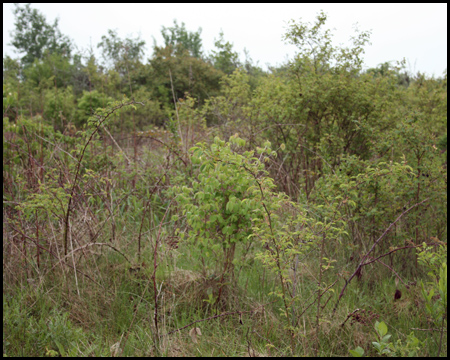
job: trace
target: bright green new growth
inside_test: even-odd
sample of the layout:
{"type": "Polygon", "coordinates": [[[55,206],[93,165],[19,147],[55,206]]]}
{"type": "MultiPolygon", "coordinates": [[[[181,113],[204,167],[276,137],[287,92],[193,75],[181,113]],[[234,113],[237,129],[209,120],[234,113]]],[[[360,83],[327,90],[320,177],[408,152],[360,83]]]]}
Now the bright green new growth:
{"type": "MultiPolygon", "coordinates": [[[[269,204],[265,204],[265,194],[271,194],[271,190],[274,186],[273,180],[268,177],[263,162],[267,160],[269,155],[276,155],[271,149],[268,141],[263,148],[256,149],[260,157],[255,157],[254,151],[247,151],[241,154],[236,151],[245,145],[245,141],[236,135],[230,137],[228,144],[216,137],[209,149],[206,144],[200,144],[190,149],[192,163],[198,171],[197,179],[193,181],[192,186],[175,187],[173,191],[185,217],[189,228],[188,237],[204,250],[207,257],[223,248],[225,259],[224,273],[228,270],[234,257],[235,243],[245,243],[250,240],[253,234],[253,227],[262,223],[269,204]]],[[[174,215],[172,220],[178,220],[178,216],[174,215]]]]}
{"type": "MultiPolygon", "coordinates": [[[[270,142],[264,143],[264,148],[257,148],[258,157],[254,157],[254,151],[247,151],[240,154],[236,151],[246,143],[236,135],[232,135],[228,143],[216,137],[209,149],[206,144],[200,144],[190,149],[191,160],[198,173],[191,186],[173,187],[173,192],[189,227],[188,238],[209,258],[212,254],[217,264],[221,264],[220,250],[223,250],[223,260],[222,279],[227,273],[234,277],[235,251],[237,243],[246,243],[256,237],[266,250],[254,256],[280,279],[281,287],[270,294],[281,299],[284,308],[280,309],[287,321],[287,327],[294,333],[297,326],[295,317],[291,319],[291,313],[295,316],[298,298],[296,279],[291,279],[289,272],[290,266],[295,266],[294,275],[298,264],[298,256],[308,251],[314,246],[321,229],[330,227],[332,223],[325,225],[312,219],[308,220],[300,206],[293,203],[284,194],[273,191],[274,185],[273,181],[267,174],[264,165],[275,152],[271,150],[270,142]],[[280,210],[284,215],[282,222],[279,216],[280,210]]],[[[325,271],[334,260],[325,259],[329,263],[320,271],[325,271]]],[[[173,215],[172,220],[177,221],[180,217],[173,215]]],[[[319,292],[319,297],[325,292],[319,292]]]]}
{"type": "Polygon", "coordinates": [[[427,313],[431,316],[434,326],[439,327],[441,331],[441,336],[438,353],[440,353],[442,344],[442,337],[447,319],[447,247],[445,243],[442,243],[435,252],[432,246],[423,245],[423,251],[418,254],[418,261],[423,265],[427,266],[429,270],[428,275],[430,277],[431,281],[425,283],[420,281],[422,295],[425,300],[425,306],[427,313]]]}
{"type": "MultiPolygon", "coordinates": [[[[375,337],[378,341],[372,342],[373,347],[380,356],[399,357],[413,357],[417,356],[423,343],[412,333],[408,335],[405,343],[398,339],[395,343],[390,340],[392,335],[388,333],[388,327],[383,321],[381,322],[376,321],[374,327],[376,331],[375,337]]],[[[365,352],[364,349],[358,346],[355,350],[349,350],[353,357],[363,357],[365,352]]]]}

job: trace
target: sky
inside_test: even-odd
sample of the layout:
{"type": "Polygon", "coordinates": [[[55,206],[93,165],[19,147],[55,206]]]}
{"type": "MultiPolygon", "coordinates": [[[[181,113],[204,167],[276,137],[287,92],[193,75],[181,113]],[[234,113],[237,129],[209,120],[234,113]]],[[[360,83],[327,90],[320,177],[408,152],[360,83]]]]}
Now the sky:
{"type": "MultiPolygon", "coordinates": [[[[447,4],[263,4],[127,4],[32,4],[31,7],[40,10],[46,18],[48,23],[53,24],[55,18],[59,18],[59,27],[62,33],[72,39],[78,49],[86,52],[90,46],[96,48],[103,35],[107,35],[108,29],[116,29],[121,38],[129,37],[135,38],[139,35],[146,43],[146,58],[151,57],[154,39],[159,46],[163,44],[161,33],[162,26],[171,27],[175,18],[179,23],[184,22],[188,31],[196,31],[201,27],[204,53],[209,54],[214,48],[215,39],[218,39],[220,31],[224,31],[224,39],[234,45],[234,50],[238,52],[241,60],[245,60],[244,49],[248,51],[249,57],[265,70],[268,64],[274,66],[281,65],[294,58],[296,47],[285,43],[282,38],[286,31],[289,19],[313,24],[318,13],[322,10],[329,16],[325,26],[333,31],[333,44],[348,46],[350,36],[355,35],[354,28],[355,24],[362,31],[371,31],[370,44],[366,48],[364,59],[365,68],[374,67],[387,61],[396,62],[406,58],[406,69],[415,74],[419,71],[430,76],[440,77],[447,68],[447,4]]],[[[14,58],[19,56],[9,44],[11,40],[10,32],[14,29],[13,3],[3,3],[3,56],[8,55],[14,58]]]]}

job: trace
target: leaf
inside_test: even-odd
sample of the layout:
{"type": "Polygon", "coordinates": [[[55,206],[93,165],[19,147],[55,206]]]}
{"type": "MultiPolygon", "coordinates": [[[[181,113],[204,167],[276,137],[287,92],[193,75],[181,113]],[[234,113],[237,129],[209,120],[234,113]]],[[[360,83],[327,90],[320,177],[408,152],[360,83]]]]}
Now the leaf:
{"type": "Polygon", "coordinates": [[[60,353],[63,357],[66,356],[66,353],[64,348],[61,343],[56,340],[55,341],[55,342],[58,348],[60,353]]]}
{"type": "Polygon", "coordinates": [[[362,348],[358,346],[355,350],[349,350],[351,355],[354,357],[363,357],[364,353],[364,349],[362,349],[362,348]]]}
{"type": "Polygon", "coordinates": [[[376,322],[375,327],[377,331],[380,336],[381,337],[382,337],[386,334],[388,330],[387,326],[384,322],[378,323],[380,322],[376,322]]]}
{"type": "Polygon", "coordinates": [[[377,342],[372,342],[373,346],[378,350],[376,351],[381,351],[381,345],[377,342]]]}
{"type": "MultiPolygon", "coordinates": [[[[56,351],[51,349],[50,350],[46,348],[46,356],[52,357],[56,357],[60,354],[56,351]]],[[[5,358],[5,355],[4,356],[5,358]]]]}
{"type": "Polygon", "coordinates": [[[119,356],[122,352],[122,349],[120,347],[120,341],[114,344],[110,347],[111,355],[113,357],[119,356]]]}
{"type": "Polygon", "coordinates": [[[197,344],[198,342],[197,336],[201,336],[202,334],[200,328],[196,327],[193,327],[189,332],[189,334],[193,342],[197,344]]]}

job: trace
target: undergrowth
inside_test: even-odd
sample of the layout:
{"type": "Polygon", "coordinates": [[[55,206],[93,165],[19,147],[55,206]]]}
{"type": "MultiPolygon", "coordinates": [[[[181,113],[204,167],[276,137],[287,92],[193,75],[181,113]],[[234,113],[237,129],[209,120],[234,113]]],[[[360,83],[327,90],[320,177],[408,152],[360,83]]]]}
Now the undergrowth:
{"type": "Polygon", "coordinates": [[[125,98],[98,109],[87,121],[80,118],[79,130],[69,124],[63,134],[40,115],[8,118],[15,95],[4,91],[3,152],[3,356],[447,356],[447,183],[446,135],[440,134],[446,108],[446,82],[418,78],[407,88],[400,87],[393,71],[361,73],[363,45],[368,41],[368,33],[359,33],[352,49],[330,47],[330,32],[321,30],[327,16],[320,14],[314,26],[291,23],[285,38],[302,50],[284,72],[264,77],[251,90],[248,74],[241,69],[223,77],[221,95],[205,100],[201,107],[188,93],[176,100],[172,72],[168,70],[174,109],[164,106],[164,127],[148,126],[148,130],[119,133],[120,121],[147,104],[125,98]],[[315,45],[312,55],[304,46],[310,39],[315,45]]]}

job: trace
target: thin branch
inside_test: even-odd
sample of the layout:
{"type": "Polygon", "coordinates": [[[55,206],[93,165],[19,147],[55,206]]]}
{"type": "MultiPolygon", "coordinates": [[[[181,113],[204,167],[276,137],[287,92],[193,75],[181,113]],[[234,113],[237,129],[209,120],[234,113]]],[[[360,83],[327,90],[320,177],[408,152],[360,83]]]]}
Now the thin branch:
{"type": "Polygon", "coordinates": [[[32,238],[33,237],[28,236],[8,222],[8,225],[18,233],[22,235],[24,238],[28,239],[32,242],[39,248],[46,251],[47,252],[57,259],[61,261],[58,262],[61,263],[71,268],[82,275],[86,277],[96,284],[103,288],[105,287],[103,286],[88,275],[79,270],[71,265],[65,262],[64,259],[61,259],[55,254],[50,250],[37,243],[36,239],[32,238]]]}
{"type": "MultiPolygon", "coordinates": [[[[313,302],[309,304],[297,318],[296,326],[297,326],[301,316],[313,305],[316,303],[317,299],[316,297],[313,302]]],[[[322,296],[330,289],[336,284],[339,279],[336,279],[331,285],[327,287],[321,295],[322,296]]],[[[308,299],[312,297],[315,294],[312,294],[308,299]]]]}
{"type": "Polygon", "coordinates": [[[352,318],[352,314],[353,315],[357,312],[361,310],[358,308],[353,311],[354,312],[349,313],[346,319],[341,325],[342,328],[351,316],[352,318]]]}
{"type": "Polygon", "coordinates": [[[160,224],[157,236],[155,240],[155,244],[153,256],[154,258],[154,266],[152,278],[153,282],[154,292],[154,300],[155,304],[154,315],[154,321],[156,333],[157,339],[159,334],[158,327],[158,323],[157,319],[158,315],[158,296],[156,278],[156,273],[158,265],[157,262],[157,258],[158,254],[157,251],[161,235],[162,225],[169,211],[173,199],[172,199],[169,204],[161,221],[160,224]]]}
{"type": "MultiPolygon", "coordinates": [[[[182,148],[184,147],[183,144],[183,139],[181,131],[181,125],[178,112],[178,108],[176,102],[175,94],[174,89],[172,77],[171,70],[169,69],[170,80],[171,82],[171,86],[173,98],[176,114],[177,117],[179,134],[181,141],[182,148]]],[[[186,148],[185,151],[187,150],[186,148]]]]}
{"type": "Polygon", "coordinates": [[[391,268],[391,267],[380,260],[378,260],[376,261],[380,263],[392,271],[397,277],[405,286],[408,290],[409,289],[409,285],[406,284],[395,270],[391,268]]]}
{"type": "Polygon", "coordinates": [[[118,148],[119,150],[124,156],[128,162],[128,165],[132,163],[132,162],[128,157],[127,155],[119,145],[111,134],[108,130],[106,126],[101,127],[104,129],[109,136],[113,142],[118,148]]]}
{"type": "Polygon", "coordinates": [[[100,115],[96,115],[98,119],[98,123],[83,148],[79,157],[74,180],[71,188],[65,216],[64,237],[63,235],[64,249],[64,254],[67,255],[67,239],[69,228],[69,221],[71,209],[71,205],[74,194],[75,189],[80,172],[81,163],[83,159],[86,149],[94,136],[105,122],[115,111],[127,106],[135,104],[145,105],[141,102],[133,101],[135,100],[125,103],[121,103],[114,107],[109,109],[109,112],[102,116],[100,115]]]}
{"type": "Polygon", "coordinates": [[[109,247],[117,252],[124,257],[127,261],[127,262],[131,264],[131,262],[123,253],[113,246],[107,243],[88,243],[88,244],[81,246],[73,250],[69,253],[57,263],[53,266],[56,266],[59,262],[64,261],[65,257],[68,257],[74,253],[78,251],[83,250],[88,247],[93,246],[105,246],[109,247]]]}
{"type": "Polygon", "coordinates": [[[429,198],[427,198],[422,201],[413,205],[398,216],[396,220],[392,223],[390,225],[378,239],[374,243],[370,250],[366,253],[357,267],[355,271],[346,282],[340,293],[334,309],[333,310],[333,314],[334,314],[347,286],[350,282],[365,264],[365,261],[369,255],[375,248],[378,244],[389,232],[394,225],[406,214],[414,208],[429,200],[429,198]]]}
{"type": "MultiPolygon", "coordinates": [[[[381,258],[389,255],[399,250],[413,248],[421,247],[423,246],[421,243],[420,245],[412,246],[407,246],[396,248],[392,250],[387,253],[383,254],[378,257],[366,262],[363,264],[361,265],[363,266],[367,265],[379,260],[381,258]]],[[[427,245],[432,245],[436,243],[434,243],[427,243],[427,245]]]]}
{"type": "Polygon", "coordinates": [[[419,331],[435,331],[439,332],[444,331],[442,332],[447,332],[447,330],[443,329],[432,329],[434,328],[428,329],[413,328],[409,328],[412,330],[419,331]]]}
{"type": "Polygon", "coordinates": [[[59,150],[63,152],[69,156],[74,160],[76,161],[76,159],[69,153],[61,148],[58,144],[54,144],[48,140],[40,136],[35,133],[34,136],[38,137],[39,138],[44,141],[45,141],[53,146],[59,150]]]}
{"type": "Polygon", "coordinates": [[[149,138],[165,146],[171,151],[182,161],[185,166],[187,166],[187,164],[185,160],[181,157],[175,149],[161,140],[157,138],[150,135],[148,135],[143,132],[137,134],[138,137],[144,137],[149,138]]]}

